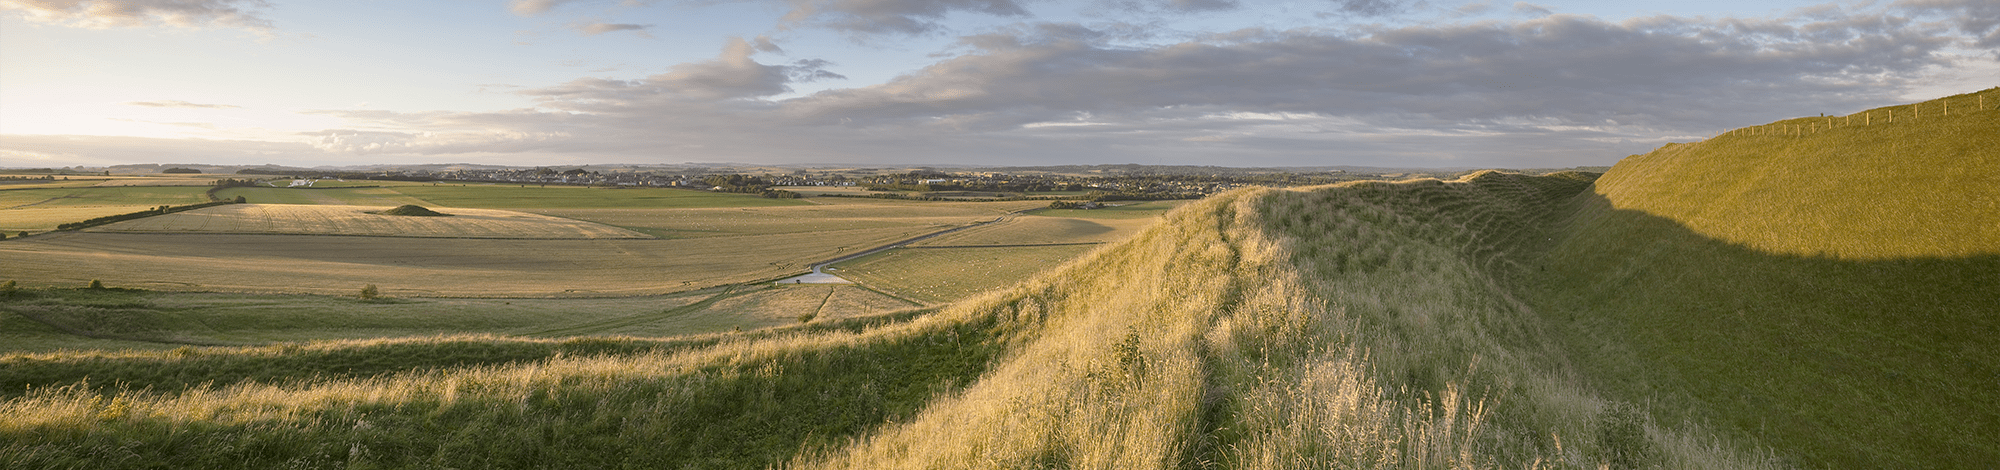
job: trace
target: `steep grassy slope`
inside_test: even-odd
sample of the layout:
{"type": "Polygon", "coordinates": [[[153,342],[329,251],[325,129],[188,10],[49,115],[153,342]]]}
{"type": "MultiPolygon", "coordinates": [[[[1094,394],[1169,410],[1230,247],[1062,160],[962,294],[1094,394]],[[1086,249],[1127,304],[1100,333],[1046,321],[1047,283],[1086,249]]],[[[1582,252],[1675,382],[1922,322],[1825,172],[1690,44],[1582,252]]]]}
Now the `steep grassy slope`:
{"type": "Polygon", "coordinates": [[[1818,171],[1826,154],[1770,150],[1835,145],[1880,149],[1871,137],[1828,131],[1757,145],[1728,136],[1632,158],[1605,175],[1476,173],[1455,181],[1364,182],[1298,190],[1248,189],[1220,195],[1174,210],[1163,222],[1028,282],[920,315],[810,324],[779,331],[608,343],[459,338],[401,343],[340,343],[299,349],[220,348],[91,357],[58,354],[6,357],[33,387],[0,405],[0,460],[38,467],[338,467],[342,466],[820,468],[1978,468],[1994,462],[2000,321],[2000,258],[1982,228],[2000,220],[1986,205],[1994,186],[1909,187],[1978,180],[1995,148],[1948,144],[2000,134],[1985,110],[1872,133],[1939,140],[1928,165],[1858,167],[1851,173],[1818,171]],[[407,368],[350,359],[368,348],[456,354],[407,368]],[[267,373],[314,356],[349,365],[314,378],[267,373]],[[118,371],[119,386],[83,385],[79,377],[99,368],[118,371]],[[1896,213],[1917,209],[1968,218],[1936,224],[1896,213]],[[1768,205],[1829,205],[1849,214],[1838,218],[1768,205]],[[1820,185],[1812,192],[1771,191],[1765,184],[1820,185]],[[1958,235],[1907,244],[1897,240],[1934,232],[1958,235]]]}
{"type": "Polygon", "coordinates": [[[1628,396],[1649,396],[1663,416],[1710,421],[1739,438],[1755,438],[1809,468],[1981,468],[2000,459],[2000,408],[2000,273],[2000,110],[2000,89],[1988,89],[1986,110],[1973,110],[1978,97],[1967,95],[1858,113],[1855,118],[1806,118],[1732,132],[1706,142],[1671,146],[1622,161],[1575,201],[1552,246],[1520,283],[1524,295],[1567,333],[1597,381],[1628,396]]]}
{"type": "Polygon", "coordinates": [[[1671,145],[1650,153],[1624,159],[1600,181],[1598,191],[1616,209],[1637,211],[1675,221],[1702,235],[1767,253],[1851,259],[1887,259],[2000,255],[2000,188],[2000,161],[1993,150],[2000,149],[2000,88],[1913,104],[1874,109],[1848,116],[1800,118],[1732,131],[1700,143],[1671,145]],[[1987,109],[1976,109],[1983,96],[1987,109]]]}

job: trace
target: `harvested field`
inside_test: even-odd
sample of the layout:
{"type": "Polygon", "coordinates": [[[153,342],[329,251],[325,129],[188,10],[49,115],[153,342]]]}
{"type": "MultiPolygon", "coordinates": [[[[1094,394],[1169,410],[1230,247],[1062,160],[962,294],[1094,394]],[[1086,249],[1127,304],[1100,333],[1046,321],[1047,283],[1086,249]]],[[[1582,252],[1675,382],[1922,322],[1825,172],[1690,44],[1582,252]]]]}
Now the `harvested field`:
{"type": "Polygon", "coordinates": [[[622,227],[665,238],[689,238],[903,227],[942,227],[987,221],[1011,211],[1023,209],[1020,204],[1008,203],[832,204],[770,207],[672,209],[660,208],[602,209],[537,209],[535,213],[595,222],[622,227]]]}
{"type": "Polygon", "coordinates": [[[328,235],[439,238],[552,239],[645,239],[647,235],[607,225],[505,210],[441,208],[449,217],[412,217],[372,214],[388,207],[341,205],[238,204],[233,204],[124,222],[88,229],[92,232],[328,235]]]}
{"type": "Polygon", "coordinates": [[[891,294],[922,302],[943,303],[964,299],[983,292],[1013,285],[1038,273],[1064,264],[1099,247],[1095,245],[1054,245],[1048,246],[957,248],[906,248],[887,251],[834,265],[829,272],[891,294]]]}
{"type": "Polygon", "coordinates": [[[918,242],[911,246],[1020,245],[1098,243],[1121,240],[1154,223],[1155,219],[1111,219],[1089,220],[1054,217],[1023,216],[949,234],[918,242]]]}
{"type": "Polygon", "coordinates": [[[93,185],[99,187],[155,186],[211,186],[217,178],[179,177],[115,177],[93,185]]]}
{"type": "Polygon", "coordinates": [[[61,224],[81,221],[95,218],[143,211],[157,206],[145,206],[133,205],[127,206],[43,207],[39,206],[18,209],[0,210],[0,231],[6,232],[10,238],[20,231],[41,232],[53,230],[61,224]]]}
{"type": "Polygon", "coordinates": [[[181,234],[85,232],[51,234],[0,244],[0,278],[19,280],[23,286],[80,286],[95,278],[113,287],[134,287],[159,290],[339,294],[348,296],[365,284],[376,284],[389,296],[535,297],[556,296],[594,297],[658,294],[779,277],[806,271],[809,264],[928,232],[930,227],[893,227],[876,229],[677,240],[590,239],[547,240],[354,237],[290,235],[181,234]]]}

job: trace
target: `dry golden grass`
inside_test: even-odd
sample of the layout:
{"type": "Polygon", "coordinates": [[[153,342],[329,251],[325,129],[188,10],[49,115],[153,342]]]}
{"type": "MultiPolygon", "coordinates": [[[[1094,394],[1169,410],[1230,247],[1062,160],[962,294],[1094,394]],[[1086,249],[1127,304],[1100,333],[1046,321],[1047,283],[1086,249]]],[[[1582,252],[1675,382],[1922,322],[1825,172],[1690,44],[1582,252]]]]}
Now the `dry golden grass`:
{"type": "Polygon", "coordinates": [[[1102,219],[1090,220],[1070,218],[1031,216],[1018,217],[917,242],[911,246],[1003,245],[1042,244],[1106,243],[1125,239],[1142,229],[1154,223],[1159,219],[1102,219]]]}
{"type": "Polygon", "coordinates": [[[217,178],[185,177],[111,177],[111,178],[93,185],[99,187],[140,186],[211,186],[217,178]]]}
{"type": "Polygon", "coordinates": [[[1801,118],[1738,130],[1702,142],[1673,145],[1622,160],[1598,183],[1599,191],[1615,208],[1636,210],[1676,221],[1703,235],[1770,253],[1863,260],[1917,257],[1955,257],[2000,254],[2000,149],[2000,109],[1973,110],[1979,94],[1988,102],[2000,103],[2000,88],[1914,104],[1868,110],[1853,116],[1801,118]],[[1953,114],[1941,114],[1949,100],[1953,114]],[[1899,118],[1892,124],[1885,118],[1892,113],[1899,118]],[[1913,109],[1926,114],[1911,120],[1913,109]]]}
{"type": "Polygon", "coordinates": [[[1032,208],[1034,204],[1006,203],[913,203],[906,201],[814,199],[821,204],[796,206],[705,208],[678,208],[530,209],[536,213],[614,225],[666,238],[693,238],[902,227],[934,227],[939,229],[989,220],[1011,211],[1032,208]]]}
{"type": "Polygon", "coordinates": [[[526,297],[640,295],[665,293],[771,278],[804,271],[808,265],[853,250],[885,244],[929,231],[930,227],[893,227],[876,229],[678,240],[533,240],[352,237],[294,235],[62,233],[0,244],[0,265],[24,286],[76,286],[97,278],[114,287],[241,292],[350,294],[365,284],[376,284],[388,296],[526,297]]]}
{"type": "Polygon", "coordinates": [[[512,211],[481,209],[436,208],[450,217],[415,217],[372,214],[389,208],[376,206],[233,204],[134,220],[87,229],[92,232],[328,235],[437,238],[572,239],[647,239],[647,235],[606,225],[512,211]]]}
{"type": "Polygon", "coordinates": [[[944,303],[960,300],[987,291],[1011,286],[1038,273],[1063,264],[1098,247],[1091,245],[1056,245],[1050,246],[926,248],[900,248],[837,264],[829,272],[850,280],[906,298],[929,303],[944,303]]]}
{"type": "Polygon", "coordinates": [[[95,218],[144,211],[158,206],[127,205],[115,206],[35,207],[0,210],[0,231],[5,231],[10,238],[20,231],[40,232],[52,230],[64,223],[78,222],[95,218]]]}

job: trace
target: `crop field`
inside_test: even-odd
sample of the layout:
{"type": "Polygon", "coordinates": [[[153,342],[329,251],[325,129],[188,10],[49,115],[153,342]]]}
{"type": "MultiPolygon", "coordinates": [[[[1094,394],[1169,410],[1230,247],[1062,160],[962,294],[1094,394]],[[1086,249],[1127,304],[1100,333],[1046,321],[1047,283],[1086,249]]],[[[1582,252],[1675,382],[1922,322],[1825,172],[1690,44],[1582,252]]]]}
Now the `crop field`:
{"type": "Polygon", "coordinates": [[[1048,246],[928,248],[904,248],[882,252],[858,259],[835,264],[828,272],[895,295],[927,303],[947,303],[992,290],[1013,285],[1038,273],[1066,263],[1099,247],[1092,245],[1052,245],[1048,246]]]}
{"type": "Polygon", "coordinates": [[[1121,240],[1154,223],[1156,219],[1086,219],[1024,215],[997,222],[916,242],[910,246],[957,246],[1008,245],[1076,244],[1102,243],[1121,240]]]}
{"type": "Polygon", "coordinates": [[[32,207],[134,206],[180,205],[207,202],[204,187],[165,187],[142,186],[138,187],[87,187],[32,189],[16,189],[0,191],[0,211],[32,207]]]}
{"type": "Polygon", "coordinates": [[[809,204],[798,200],[771,199],[749,194],[718,193],[683,189],[639,188],[601,188],[468,183],[464,184],[432,184],[397,182],[349,182],[355,186],[380,186],[376,187],[337,187],[325,189],[252,187],[226,189],[218,192],[218,197],[228,198],[240,195],[254,203],[377,205],[395,205],[410,204],[459,208],[523,209],[746,207],[785,206],[809,204]]]}
{"type": "Polygon", "coordinates": [[[276,235],[105,233],[101,232],[57,233],[0,243],[0,278],[15,279],[25,286],[80,286],[95,278],[114,286],[159,290],[347,294],[366,284],[378,284],[386,295],[407,296],[533,297],[651,295],[772,278],[805,271],[808,264],[929,232],[930,227],[895,227],[887,228],[678,240],[538,240],[348,237],[276,235]]]}
{"type": "Polygon", "coordinates": [[[8,232],[10,236],[19,231],[42,232],[52,230],[61,224],[80,221],[98,217],[135,212],[163,205],[182,205],[206,202],[205,187],[161,187],[157,186],[93,187],[97,182],[83,181],[72,187],[49,187],[29,189],[0,189],[0,229],[8,232]]]}
{"type": "Polygon", "coordinates": [[[1169,200],[1167,201],[1145,201],[1141,202],[1129,201],[1109,202],[1114,206],[1095,209],[1052,209],[1036,212],[1038,216],[1092,219],[1127,219],[1138,218],[1142,219],[1157,218],[1172,209],[1190,202],[1182,200],[1169,200]]]}
{"type": "Polygon", "coordinates": [[[602,298],[380,298],[366,301],[355,296],[287,295],[231,293],[184,293],[119,289],[72,289],[40,291],[0,303],[0,353],[39,353],[69,350],[167,349],[191,345],[256,345],[273,343],[478,334],[562,337],[593,335],[669,336],[753,330],[801,323],[801,314],[818,321],[866,317],[917,307],[911,303],[852,285],[768,285],[704,289],[664,295],[602,298]]]}
{"type": "Polygon", "coordinates": [[[199,177],[112,177],[93,186],[100,187],[151,186],[211,186],[218,177],[207,178],[199,177]]]}
{"type": "Polygon", "coordinates": [[[226,199],[241,196],[248,202],[262,204],[331,205],[397,206],[408,204],[427,206],[436,205],[430,202],[406,196],[389,188],[346,188],[318,189],[237,187],[217,191],[217,197],[226,199]]]}
{"type": "Polygon", "coordinates": [[[613,225],[665,238],[691,238],[905,227],[929,227],[940,228],[990,220],[1012,211],[1033,208],[1038,204],[1018,202],[962,203],[860,200],[856,201],[840,201],[800,206],[763,207],[662,209],[532,209],[537,213],[613,225]]]}
{"type": "Polygon", "coordinates": [[[388,208],[376,206],[260,204],[232,204],[129,221],[88,229],[89,232],[332,235],[438,238],[564,239],[647,239],[653,237],[612,226],[520,212],[486,209],[449,209],[450,217],[414,217],[371,214],[388,208]]]}

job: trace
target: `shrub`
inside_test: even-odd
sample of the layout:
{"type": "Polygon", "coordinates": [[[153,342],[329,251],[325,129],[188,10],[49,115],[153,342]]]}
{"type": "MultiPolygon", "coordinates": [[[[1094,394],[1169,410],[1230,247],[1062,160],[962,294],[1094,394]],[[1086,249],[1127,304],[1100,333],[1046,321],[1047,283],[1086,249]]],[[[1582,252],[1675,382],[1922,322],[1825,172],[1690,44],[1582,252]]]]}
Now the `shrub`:
{"type": "Polygon", "coordinates": [[[376,285],[368,284],[360,289],[358,296],[362,299],[367,300],[375,299],[379,297],[379,290],[376,285]]]}
{"type": "Polygon", "coordinates": [[[104,289],[105,287],[101,281],[97,279],[92,279],[89,283],[87,287],[89,289],[104,289]]]}
{"type": "Polygon", "coordinates": [[[233,200],[233,202],[238,203],[246,203],[247,199],[241,195],[237,195],[233,200]]]}
{"type": "Polygon", "coordinates": [[[8,280],[3,283],[0,283],[0,296],[10,296],[18,290],[17,283],[15,280],[8,280]]]}
{"type": "Polygon", "coordinates": [[[450,214],[439,213],[423,207],[415,205],[403,205],[387,210],[376,212],[380,215],[407,216],[434,217],[432,216],[449,216],[450,214]]]}

